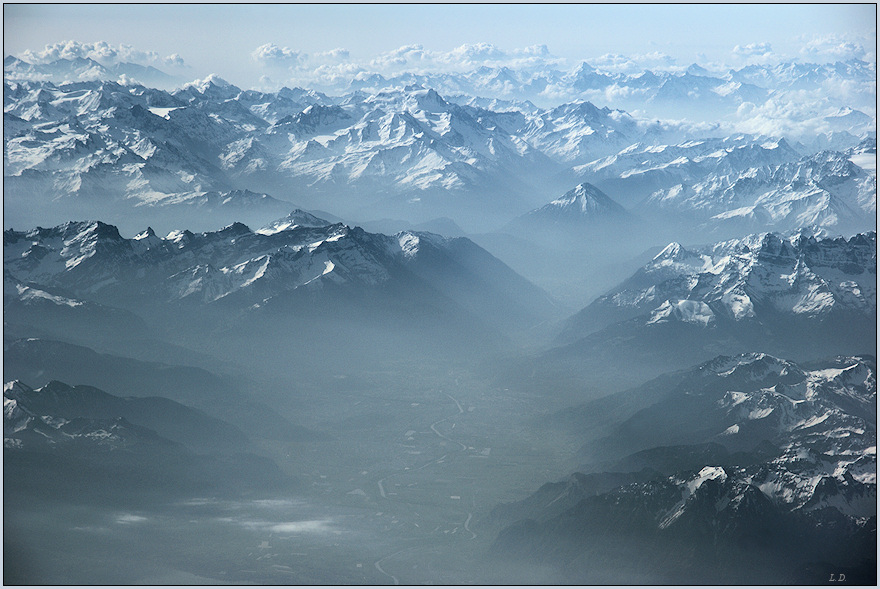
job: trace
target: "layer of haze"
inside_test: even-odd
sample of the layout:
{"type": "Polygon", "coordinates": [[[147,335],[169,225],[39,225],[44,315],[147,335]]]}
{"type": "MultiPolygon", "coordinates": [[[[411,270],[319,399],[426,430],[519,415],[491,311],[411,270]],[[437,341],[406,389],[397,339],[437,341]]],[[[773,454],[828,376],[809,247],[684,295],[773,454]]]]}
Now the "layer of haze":
{"type": "Polygon", "coordinates": [[[506,52],[542,43],[571,68],[582,60],[610,54],[667,56],[680,65],[723,63],[740,66],[744,57],[766,59],[835,60],[834,49],[854,43],[867,51],[866,59],[874,59],[876,5],[589,5],[256,5],[86,5],[42,4],[4,6],[4,55],[17,54],[69,39],[87,44],[101,40],[113,45],[126,44],[161,55],[180,54],[191,80],[215,71],[239,86],[255,86],[263,73],[251,54],[266,43],[309,54],[344,48],[353,62],[360,63],[403,46],[417,44],[430,51],[449,51],[464,44],[489,43],[506,52]],[[805,54],[804,47],[819,41],[832,49],[823,54],[805,54]]]}

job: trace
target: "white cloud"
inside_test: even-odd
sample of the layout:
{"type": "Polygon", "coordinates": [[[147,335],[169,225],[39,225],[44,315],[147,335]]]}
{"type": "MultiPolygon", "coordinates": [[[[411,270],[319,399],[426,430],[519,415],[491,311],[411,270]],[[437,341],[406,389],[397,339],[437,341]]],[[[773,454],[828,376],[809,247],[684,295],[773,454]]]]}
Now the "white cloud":
{"type": "MultiPolygon", "coordinates": [[[[364,61],[353,60],[348,50],[339,48],[321,52],[306,53],[268,43],[254,50],[252,57],[272,74],[272,79],[261,80],[264,87],[278,84],[307,86],[344,87],[353,79],[365,79],[374,74],[387,78],[408,74],[427,74],[468,73],[482,66],[497,67],[508,67],[528,76],[547,67],[557,68],[564,64],[564,60],[553,56],[546,45],[534,45],[507,51],[488,43],[463,44],[448,51],[436,51],[427,49],[421,44],[404,45],[364,61]]],[[[503,92],[504,88],[498,87],[498,91],[503,92]]]]}
{"type": "Polygon", "coordinates": [[[641,55],[637,55],[633,57],[637,62],[645,64],[653,64],[656,66],[672,67],[676,65],[676,61],[673,57],[661,52],[656,51],[641,55]]]}
{"type": "Polygon", "coordinates": [[[736,45],[733,49],[733,54],[740,57],[749,58],[757,57],[762,58],[771,56],[773,52],[771,44],[767,42],[760,43],[754,43],[743,45],[736,45]]]}
{"type": "Polygon", "coordinates": [[[550,55],[547,45],[541,44],[537,44],[524,48],[520,50],[515,50],[514,53],[520,53],[524,55],[532,56],[549,57],[550,55]]]}
{"type": "Polygon", "coordinates": [[[871,128],[872,123],[865,122],[862,129],[851,127],[849,122],[833,116],[841,112],[840,106],[820,96],[822,91],[809,92],[801,91],[784,93],[759,105],[748,102],[739,105],[732,124],[737,132],[788,138],[793,140],[809,142],[820,135],[845,129],[857,135],[871,128]]]}
{"type": "Polygon", "coordinates": [[[619,54],[607,53],[596,58],[588,59],[587,61],[592,67],[607,70],[612,70],[629,69],[634,67],[634,62],[626,56],[619,54]]]}
{"type": "Polygon", "coordinates": [[[451,70],[470,70],[481,66],[498,67],[506,67],[520,69],[531,69],[551,66],[555,67],[561,65],[565,60],[553,56],[546,45],[535,45],[506,51],[492,44],[484,43],[462,45],[447,52],[438,52],[434,54],[434,59],[438,65],[445,66],[451,70]]]}
{"type": "Polygon", "coordinates": [[[637,74],[646,70],[661,71],[676,71],[684,69],[676,64],[676,60],[670,56],[661,52],[649,52],[651,53],[626,55],[609,53],[596,58],[588,59],[587,63],[596,69],[611,73],[637,74]]]}
{"type": "Polygon", "coordinates": [[[810,60],[839,60],[844,61],[854,59],[861,59],[866,56],[866,52],[863,46],[856,42],[844,39],[835,35],[830,35],[822,37],[810,39],[800,51],[801,55],[810,60]]]}
{"type": "Polygon", "coordinates": [[[406,72],[420,73],[430,71],[434,73],[446,73],[470,71],[482,66],[497,67],[508,67],[520,69],[533,69],[545,66],[557,66],[565,61],[553,56],[546,45],[535,45],[508,51],[488,43],[462,44],[448,51],[436,51],[428,50],[418,44],[404,46],[382,54],[365,64],[369,69],[386,76],[406,72]]]}
{"type": "Polygon", "coordinates": [[[24,61],[34,64],[47,64],[62,59],[91,59],[105,66],[113,65],[119,63],[132,63],[148,66],[161,66],[186,67],[181,55],[175,54],[162,58],[156,51],[145,51],[126,44],[113,45],[105,41],[98,41],[91,43],[81,43],[77,41],[63,41],[59,43],[47,45],[41,50],[33,51],[28,49],[17,56],[24,61]]]}
{"type": "Polygon", "coordinates": [[[731,53],[732,60],[735,67],[746,65],[769,65],[777,63],[785,59],[774,51],[770,42],[759,42],[733,46],[731,53]]]}
{"type": "Polygon", "coordinates": [[[123,74],[115,81],[119,84],[123,86],[135,86],[141,84],[141,82],[125,74],[123,74]]]}
{"type": "Polygon", "coordinates": [[[253,50],[251,55],[256,61],[266,65],[277,66],[284,66],[288,67],[297,65],[305,60],[305,54],[285,47],[280,47],[272,43],[267,43],[253,50]]]}
{"type": "Polygon", "coordinates": [[[183,58],[179,54],[175,53],[165,57],[162,61],[164,65],[168,66],[177,67],[186,67],[183,58]]]}
{"type": "Polygon", "coordinates": [[[423,45],[417,44],[403,46],[385,53],[381,54],[369,62],[369,66],[380,71],[386,71],[390,69],[400,69],[410,66],[421,66],[434,61],[433,54],[424,49],[423,45]]]}
{"type": "MultiPolygon", "coordinates": [[[[340,532],[331,520],[315,520],[293,521],[274,522],[255,520],[248,520],[238,520],[236,523],[246,528],[261,531],[265,533],[288,534],[339,534],[340,532]]],[[[235,519],[230,519],[235,523],[235,519]]],[[[222,521],[230,521],[230,520],[219,520],[222,521]]]]}
{"type": "Polygon", "coordinates": [[[259,79],[261,87],[267,89],[276,89],[284,85],[305,86],[332,86],[336,84],[346,85],[354,76],[363,71],[362,67],[350,61],[350,54],[347,49],[339,48],[320,52],[308,53],[279,46],[273,43],[266,43],[253,51],[251,55],[253,59],[270,71],[272,77],[264,75],[259,79]]]}
{"type": "Polygon", "coordinates": [[[312,520],[310,521],[286,522],[278,523],[270,526],[269,530],[274,533],[284,534],[325,533],[334,531],[333,527],[328,520],[312,520]]]}
{"type": "Polygon", "coordinates": [[[146,521],[149,519],[146,517],[128,513],[118,514],[115,519],[116,523],[123,524],[141,523],[146,521]]]}
{"type": "Polygon", "coordinates": [[[771,43],[766,42],[754,43],[743,45],[736,45],[732,50],[732,55],[735,63],[751,65],[767,65],[781,60],[773,51],[771,43]]]}
{"type": "Polygon", "coordinates": [[[555,103],[560,103],[572,100],[573,96],[571,89],[567,86],[556,83],[550,83],[538,94],[549,101],[555,103]]]}
{"type": "Polygon", "coordinates": [[[345,84],[356,77],[360,73],[364,71],[361,67],[353,63],[342,63],[338,64],[331,64],[321,65],[311,70],[301,73],[302,77],[297,79],[299,85],[307,85],[310,83],[317,83],[323,85],[332,86],[338,84],[345,84]]]}
{"type": "Polygon", "coordinates": [[[508,58],[507,54],[491,44],[485,43],[477,43],[475,44],[464,44],[448,52],[439,54],[441,61],[446,61],[452,63],[467,63],[501,61],[508,58]]]}
{"type": "Polygon", "coordinates": [[[324,59],[336,61],[348,60],[350,57],[349,51],[343,48],[336,48],[331,50],[323,52],[313,53],[310,57],[314,59],[324,59]]]}

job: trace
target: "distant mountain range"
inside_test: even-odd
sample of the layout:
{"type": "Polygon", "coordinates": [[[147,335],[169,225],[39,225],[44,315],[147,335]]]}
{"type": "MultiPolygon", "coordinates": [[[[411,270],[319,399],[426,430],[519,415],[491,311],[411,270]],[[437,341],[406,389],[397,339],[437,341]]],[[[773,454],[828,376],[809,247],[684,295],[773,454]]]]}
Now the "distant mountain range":
{"type": "Polygon", "coordinates": [[[4,73],[8,79],[38,81],[47,81],[55,83],[90,81],[117,81],[123,77],[151,87],[170,88],[182,84],[185,80],[168,74],[154,67],[125,62],[103,65],[92,59],[83,57],[63,58],[47,63],[31,63],[10,55],[4,58],[4,73]]]}
{"type": "Polygon", "coordinates": [[[716,322],[775,322],[781,316],[821,321],[851,315],[869,318],[876,310],[876,233],[859,234],[851,239],[816,237],[804,230],[787,236],[771,233],[753,235],[700,248],[687,249],[676,243],[670,244],[632,277],[582,310],[568,324],[563,338],[578,337],[620,321],[642,316],[646,325],[656,325],[663,322],[678,321],[709,327],[716,322]]]}
{"type": "MultiPolygon", "coordinates": [[[[695,63],[682,71],[647,70],[621,72],[614,69],[582,62],[567,71],[541,60],[518,67],[485,65],[463,72],[405,72],[384,75],[377,72],[360,71],[350,77],[340,76],[322,90],[339,94],[361,91],[372,93],[388,87],[418,85],[434,88],[443,94],[467,100],[486,99],[515,101],[524,108],[536,107],[529,102],[545,105],[556,96],[562,101],[582,99],[601,104],[612,100],[626,109],[649,107],[656,117],[703,116],[734,110],[743,103],[760,104],[770,98],[780,99],[788,93],[846,84],[853,103],[842,105],[857,108],[872,107],[871,84],[876,77],[875,64],[855,59],[826,64],[788,62],[771,65],[752,65],[724,71],[711,71],[695,63]]],[[[106,67],[88,59],[63,59],[43,64],[34,64],[8,55],[3,63],[6,79],[18,81],[46,80],[55,83],[102,80],[116,81],[123,73],[144,84],[165,88],[173,81],[182,82],[154,69],[127,63],[106,67]]]]}
{"type": "MultiPolygon", "coordinates": [[[[121,356],[122,349],[115,354],[97,352],[90,348],[61,341],[30,337],[14,339],[8,335],[21,328],[21,321],[28,319],[27,315],[7,324],[7,338],[4,342],[4,383],[16,380],[28,383],[43,384],[53,381],[88,383],[109,393],[126,395],[132,398],[162,397],[202,412],[206,415],[229,424],[241,432],[247,432],[248,440],[261,439],[296,441],[325,439],[325,435],[291,423],[252,395],[241,391],[242,379],[225,374],[217,375],[205,369],[180,364],[190,360],[176,350],[168,350],[176,363],[138,360],[121,356]]],[[[161,431],[153,424],[140,422],[136,414],[130,421],[161,431]]],[[[211,448],[227,447],[225,442],[211,442],[211,448]]],[[[71,336],[78,326],[74,325],[65,335],[71,336]]],[[[50,320],[57,316],[50,312],[45,313],[50,320]]],[[[244,444],[238,443],[238,451],[248,446],[244,444]]]]}
{"type": "Polygon", "coordinates": [[[298,206],[331,210],[342,217],[369,220],[389,218],[419,223],[446,216],[470,232],[498,226],[587,181],[647,217],[679,215],[683,209],[706,233],[718,228],[785,230],[810,223],[861,231],[873,218],[876,172],[858,167],[846,151],[875,137],[866,131],[832,143],[836,150],[818,154],[801,145],[797,150],[784,140],[757,136],[706,139],[705,132],[686,123],[664,123],[642,119],[581,100],[546,110],[519,110],[494,103],[496,110],[453,102],[430,87],[417,85],[384,89],[373,94],[356,91],[336,98],[302,88],[271,93],[242,90],[214,76],[171,92],[108,81],[84,81],[62,84],[5,80],[4,122],[7,223],[27,226],[46,222],[29,216],[35,201],[47,206],[57,221],[102,215],[119,223],[182,220],[184,226],[202,230],[236,221],[260,225],[298,206]]]}

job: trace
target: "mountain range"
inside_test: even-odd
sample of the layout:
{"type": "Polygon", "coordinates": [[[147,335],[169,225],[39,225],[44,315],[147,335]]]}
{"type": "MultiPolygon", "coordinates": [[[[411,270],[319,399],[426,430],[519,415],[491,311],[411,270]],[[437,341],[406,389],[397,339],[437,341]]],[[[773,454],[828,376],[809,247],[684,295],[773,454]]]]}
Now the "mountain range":
{"type": "Polygon", "coordinates": [[[14,517],[4,541],[5,581],[55,580],[70,566],[84,579],[113,560],[116,540],[131,564],[149,560],[212,582],[282,583],[447,581],[471,584],[533,580],[575,584],[811,584],[836,578],[876,584],[876,65],[862,61],[670,71],[581,63],[567,72],[543,58],[446,72],[357,71],[308,88],[242,89],[216,75],[186,83],[151,67],[78,58],[45,63],[7,56],[4,63],[4,510],[14,517]]]}
{"type": "Polygon", "coordinates": [[[646,325],[669,321],[679,321],[707,326],[718,321],[773,321],[780,316],[825,320],[850,314],[869,318],[876,310],[876,234],[871,232],[848,239],[817,236],[805,229],[791,234],[763,233],[696,248],[686,248],[677,243],[671,243],[631,277],[610,292],[598,298],[574,317],[566,327],[566,338],[582,336],[611,324],[646,314],[646,325]]]}
{"type": "Polygon", "coordinates": [[[4,74],[13,79],[50,81],[54,83],[89,81],[117,81],[121,78],[127,78],[152,87],[163,88],[171,88],[186,81],[168,74],[152,66],[147,66],[129,62],[119,62],[105,65],[86,57],[62,58],[46,63],[32,63],[8,54],[4,60],[4,74]]]}
{"type": "Polygon", "coordinates": [[[558,335],[557,346],[512,369],[510,384],[528,389],[555,387],[576,391],[589,382],[592,396],[608,390],[619,390],[625,380],[631,386],[655,374],[705,361],[715,355],[761,350],[800,361],[831,355],[872,353],[876,346],[876,233],[870,232],[849,238],[825,237],[803,230],[786,235],[763,233],[692,249],[673,242],[628,278],[564,322],[558,335]],[[629,358],[630,368],[625,374],[609,368],[620,357],[629,358]]]}
{"type": "Polygon", "coordinates": [[[274,93],[244,90],[213,76],[170,92],[107,81],[63,83],[5,81],[4,122],[7,224],[31,226],[46,220],[27,217],[33,199],[50,206],[57,221],[100,216],[121,223],[183,220],[186,227],[202,230],[236,221],[260,225],[296,207],[327,208],[348,219],[403,218],[414,224],[445,216],[472,232],[499,226],[585,181],[620,199],[621,205],[664,221],[686,209],[709,232],[719,227],[784,230],[812,222],[844,231],[863,230],[874,213],[875,172],[857,167],[845,151],[874,136],[866,132],[819,155],[802,146],[796,150],[785,139],[739,135],[725,139],[707,139],[704,131],[682,123],[661,123],[580,100],[537,112],[456,104],[429,87],[414,85],[332,97],[313,91],[286,88],[274,93]]]}
{"type": "MultiPolygon", "coordinates": [[[[417,85],[433,88],[460,101],[501,100],[517,103],[522,108],[537,108],[532,103],[544,105],[554,99],[565,101],[580,99],[600,103],[613,102],[627,109],[649,109],[657,116],[667,118],[693,117],[699,120],[716,121],[745,103],[760,105],[770,99],[781,101],[798,92],[810,92],[819,86],[830,89],[826,96],[830,103],[853,109],[872,109],[874,104],[872,83],[876,80],[876,67],[873,62],[851,59],[824,64],[792,61],[769,65],[753,64],[737,69],[711,71],[695,63],[683,70],[626,68],[623,72],[616,66],[583,61],[566,70],[551,61],[535,60],[522,62],[519,66],[483,65],[458,72],[414,71],[382,74],[377,71],[358,71],[354,74],[338,76],[329,84],[322,80],[302,80],[306,85],[336,94],[361,91],[371,93],[387,87],[417,85]]],[[[18,81],[46,80],[55,83],[101,80],[116,81],[122,73],[144,84],[166,88],[173,79],[152,68],[126,63],[106,67],[86,59],[60,59],[54,62],[36,64],[8,55],[3,63],[6,79],[18,81]]]]}
{"type": "Polygon", "coordinates": [[[795,583],[808,579],[834,562],[846,569],[852,582],[872,579],[872,543],[867,539],[876,534],[876,360],[872,357],[839,357],[802,366],[758,352],[731,357],[719,357],[690,370],[665,376],[643,386],[558,413],[554,419],[577,432],[607,432],[584,446],[588,474],[576,473],[564,481],[546,484],[526,500],[497,507],[489,517],[494,526],[504,526],[492,550],[501,559],[526,559],[536,565],[555,563],[571,583],[606,582],[615,574],[630,582],[651,578],[677,584],[702,581],[795,583]]]}
{"type": "MultiPolygon", "coordinates": [[[[35,325],[42,337],[101,348],[111,345],[133,345],[132,332],[195,349],[204,349],[203,332],[218,334],[211,346],[234,356],[242,337],[263,341],[296,333],[326,354],[327,370],[335,362],[354,362],[364,353],[363,339],[390,337],[399,328],[421,342],[415,347],[425,354],[440,349],[456,355],[468,352],[459,338],[468,333],[474,346],[488,340],[500,342],[527,332],[533,326],[561,316],[556,304],[544,293],[467,238],[445,238],[431,233],[403,232],[393,236],[374,234],[340,224],[326,224],[313,216],[298,211],[255,232],[240,223],[212,232],[173,231],[161,239],[149,228],[126,240],[115,227],[101,222],[71,222],[52,228],[4,232],[5,312],[23,336],[35,325]],[[96,330],[86,327],[97,317],[96,330]]],[[[273,353],[292,353],[315,368],[309,349],[280,346],[273,353]]],[[[389,359],[393,354],[379,346],[366,350],[389,359]]]]}

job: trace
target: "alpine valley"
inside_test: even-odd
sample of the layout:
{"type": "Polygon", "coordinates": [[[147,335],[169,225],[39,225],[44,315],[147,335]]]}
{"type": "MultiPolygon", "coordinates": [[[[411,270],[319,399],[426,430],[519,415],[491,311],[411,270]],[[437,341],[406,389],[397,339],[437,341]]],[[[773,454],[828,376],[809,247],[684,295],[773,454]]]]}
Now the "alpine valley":
{"type": "Polygon", "coordinates": [[[111,59],[109,52],[71,55],[8,54],[4,61],[4,546],[3,584],[521,585],[526,584],[877,584],[877,397],[876,62],[859,59],[624,71],[586,60],[565,69],[536,49],[514,64],[389,72],[360,69],[308,87],[241,88],[215,74],[190,82],[147,61],[111,59]]]}

